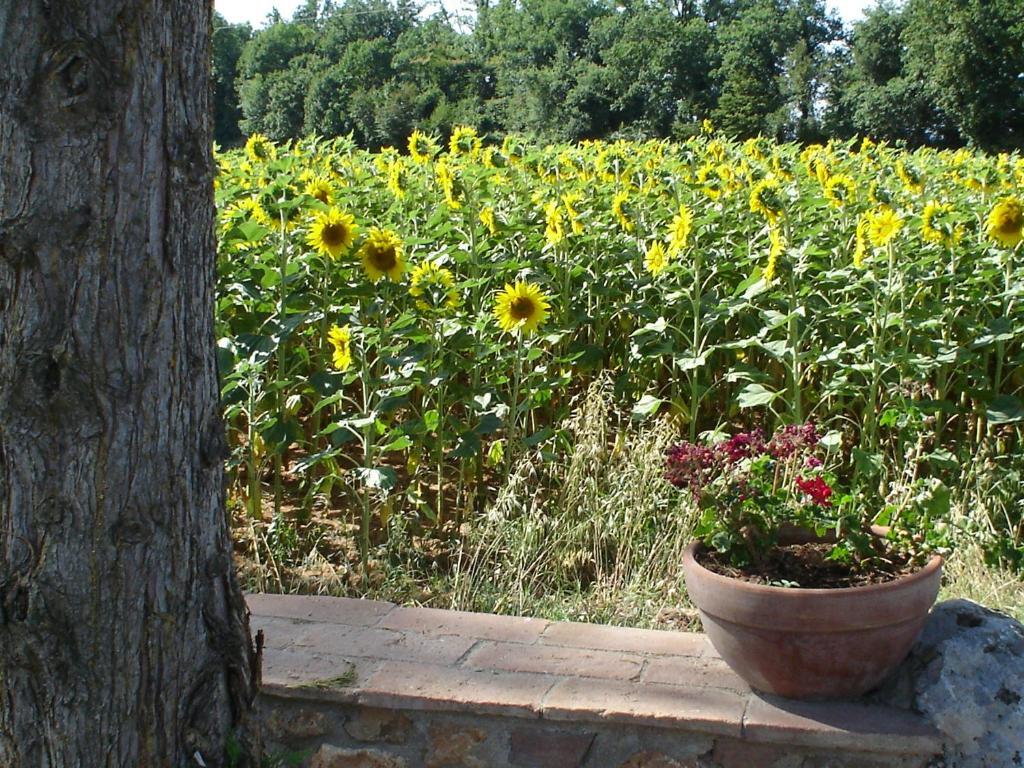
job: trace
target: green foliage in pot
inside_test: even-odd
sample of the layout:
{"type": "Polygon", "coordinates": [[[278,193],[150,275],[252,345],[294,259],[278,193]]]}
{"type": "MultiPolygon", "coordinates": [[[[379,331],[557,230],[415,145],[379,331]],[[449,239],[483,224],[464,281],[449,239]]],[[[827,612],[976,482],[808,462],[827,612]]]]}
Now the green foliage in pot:
{"type": "Polygon", "coordinates": [[[946,551],[950,540],[947,519],[950,507],[950,490],[936,478],[916,478],[911,484],[911,492],[881,507],[869,509],[863,493],[844,489],[837,470],[845,464],[838,448],[839,434],[821,435],[814,423],[785,425],[768,437],[758,428],[710,443],[684,441],[671,446],[666,453],[665,478],[675,486],[690,492],[701,511],[696,533],[708,549],[723,556],[733,568],[761,570],[771,549],[793,541],[793,533],[806,532],[829,546],[827,560],[848,567],[851,572],[891,571],[896,563],[902,566],[922,564],[931,554],[946,551]]]}

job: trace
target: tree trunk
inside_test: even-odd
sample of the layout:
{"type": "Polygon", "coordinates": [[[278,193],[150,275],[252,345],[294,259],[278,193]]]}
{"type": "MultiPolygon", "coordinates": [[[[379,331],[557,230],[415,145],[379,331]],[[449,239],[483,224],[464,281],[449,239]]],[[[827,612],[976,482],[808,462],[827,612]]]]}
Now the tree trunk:
{"type": "Polygon", "coordinates": [[[260,662],[250,639],[247,613],[233,571],[223,492],[224,441],[218,398],[213,329],[215,250],[213,232],[209,0],[0,0],[0,603],[0,766],[7,768],[253,766],[258,748],[252,713],[260,662]]]}

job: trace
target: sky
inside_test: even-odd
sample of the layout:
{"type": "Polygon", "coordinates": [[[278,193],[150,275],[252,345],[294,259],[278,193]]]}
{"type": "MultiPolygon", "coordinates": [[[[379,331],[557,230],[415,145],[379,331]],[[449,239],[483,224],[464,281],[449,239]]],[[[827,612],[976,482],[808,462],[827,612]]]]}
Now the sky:
{"type": "MultiPolygon", "coordinates": [[[[249,22],[255,28],[263,25],[268,14],[276,7],[283,17],[288,19],[302,0],[215,0],[215,8],[231,23],[249,22]]],[[[875,0],[826,0],[828,7],[837,10],[842,18],[848,23],[860,19],[863,14],[863,9],[874,4],[875,0]]],[[[470,3],[464,3],[459,0],[446,0],[450,8],[457,8],[470,3]]]]}

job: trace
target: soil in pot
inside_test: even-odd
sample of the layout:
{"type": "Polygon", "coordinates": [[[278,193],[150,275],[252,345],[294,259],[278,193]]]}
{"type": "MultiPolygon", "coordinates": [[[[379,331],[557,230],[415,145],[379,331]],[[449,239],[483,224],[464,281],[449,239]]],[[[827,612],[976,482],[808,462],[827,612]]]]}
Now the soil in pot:
{"type": "Polygon", "coordinates": [[[765,554],[759,563],[740,568],[732,565],[727,557],[717,552],[705,550],[697,553],[697,561],[705,568],[717,574],[752,583],[774,586],[820,589],[844,588],[886,583],[913,573],[916,569],[908,557],[901,553],[887,552],[872,560],[869,566],[853,570],[849,565],[829,558],[833,545],[825,542],[809,542],[777,546],[765,554]]]}

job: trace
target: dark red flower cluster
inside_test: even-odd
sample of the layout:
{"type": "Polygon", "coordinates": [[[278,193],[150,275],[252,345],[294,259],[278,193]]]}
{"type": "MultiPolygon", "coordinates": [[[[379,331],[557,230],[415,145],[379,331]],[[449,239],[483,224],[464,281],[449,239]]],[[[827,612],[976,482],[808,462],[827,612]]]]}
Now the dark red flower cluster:
{"type": "Polygon", "coordinates": [[[687,442],[682,442],[672,446],[667,450],[665,478],[677,488],[688,488],[698,497],[701,489],[709,482],[719,467],[719,457],[715,450],[709,447],[687,442]]]}
{"type": "MultiPolygon", "coordinates": [[[[804,464],[809,470],[822,466],[820,459],[808,454],[822,439],[812,421],[804,424],[785,426],[775,432],[769,441],[761,429],[738,433],[714,446],[683,442],[671,446],[667,451],[665,478],[678,488],[690,489],[696,496],[700,496],[703,489],[722,475],[731,477],[734,482],[746,482],[746,477],[734,477],[742,469],[736,466],[742,461],[768,455],[780,461],[804,455],[804,464]]],[[[797,487],[819,504],[828,505],[832,489],[822,480],[797,477],[797,487]]],[[[742,499],[747,494],[741,489],[737,494],[742,499]]]]}
{"type": "Polygon", "coordinates": [[[799,490],[808,496],[814,504],[821,506],[831,506],[830,500],[833,490],[823,478],[817,477],[808,479],[798,475],[795,479],[795,484],[799,490]]]}
{"type": "Polygon", "coordinates": [[[722,454],[724,459],[731,464],[744,459],[762,455],[766,449],[764,434],[761,430],[756,429],[749,432],[738,433],[726,441],[719,443],[716,447],[722,454]]]}
{"type": "Polygon", "coordinates": [[[814,423],[810,421],[804,424],[787,425],[776,431],[767,446],[768,451],[776,460],[785,460],[817,445],[821,438],[814,423]]]}

